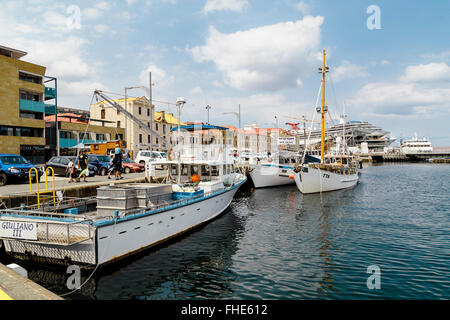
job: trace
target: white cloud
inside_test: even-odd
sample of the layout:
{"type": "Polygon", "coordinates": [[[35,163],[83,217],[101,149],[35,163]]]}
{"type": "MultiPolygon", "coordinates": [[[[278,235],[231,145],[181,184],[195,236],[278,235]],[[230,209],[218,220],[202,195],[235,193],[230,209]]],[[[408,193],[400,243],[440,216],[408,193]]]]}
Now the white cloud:
{"type": "Polygon", "coordinates": [[[193,88],[190,91],[191,94],[194,95],[200,95],[204,93],[202,89],[200,88],[202,87],[197,86],[193,88]]]}
{"type": "Polygon", "coordinates": [[[304,1],[300,1],[300,2],[295,5],[297,6],[295,6],[298,11],[304,15],[308,15],[309,14],[311,10],[311,6],[304,1]]]}
{"type": "Polygon", "coordinates": [[[227,10],[241,12],[248,6],[248,0],[207,0],[207,1],[203,9],[204,14],[208,14],[209,12],[216,11],[227,10]]]}
{"type": "Polygon", "coordinates": [[[388,83],[379,82],[367,84],[359,90],[349,104],[358,111],[367,114],[389,117],[396,116],[418,116],[431,115],[431,112],[447,112],[450,108],[450,88],[429,88],[413,83],[388,83]]]}
{"type": "Polygon", "coordinates": [[[98,33],[103,33],[109,30],[110,28],[106,25],[102,24],[98,24],[94,26],[94,30],[98,33]]]}
{"type": "Polygon", "coordinates": [[[110,6],[109,2],[103,1],[98,3],[97,3],[92,7],[83,9],[81,12],[81,17],[82,19],[93,20],[98,19],[105,14],[105,11],[109,10],[110,6]]]}
{"type": "Polygon", "coordinates": [[[155,87],[158,88],[167,88],[175,79],[175,77],[169,75],[162,69],[153,64],[151,64],[143,71],[141,73],[139,78],[142,85],[148,87],[149,85],[149,72],[151,72],[152,82],[153,83],[155,83],[155,87]]]}
{"type": "Polygon", "coordinates": [[[339,66],[335,68],[330,70],[331,79],[335,82],[337,82],[341,81],[345,79],[350,79],[354,78],[365,77],[369,74],[365,71],[365,67],[360,66],[353,64],[346,60],[344,60],[339,66]]]}
{"type": "Polygon", "coordinates": [[[440,53],[431,53],[423,54],[420,56],[424,58],[439,59],[445,59],[450,57],[450,50],[445,51],[440,53]]]}
{"type": "Polygon", "coordinates": [[[275,90],[297,86],[301,76],[307,74],[309,75],[318,62],[320,38],[320,28],[323,22],[323,17],[309,17],[293,22],[285,22],[238,32],[230,34],[223,34],[210,26],[209,35],[204,46],[194,47],[190,51],[195,60],[199,62],[213,61],[218,69],[226,75],[226,82],[234,88],[242,90],[275,90]]]}
{"type": "Polygon", "coordinates": [[[407,82],[419,82],[442,81],[450,81],[450,67],[445,63],[430,63],[428,64],[424,64],[412,66],[407,67],[404,74],[401,78],[402,81],[407,82]]]}

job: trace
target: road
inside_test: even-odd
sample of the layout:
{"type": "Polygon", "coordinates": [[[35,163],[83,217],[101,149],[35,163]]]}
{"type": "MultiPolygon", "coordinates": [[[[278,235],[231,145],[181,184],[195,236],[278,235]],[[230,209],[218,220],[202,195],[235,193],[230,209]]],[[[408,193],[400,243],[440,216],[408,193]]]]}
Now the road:
{"type": "MultiPolygon", "coordinates": [[[[116,181],[113,175],[109,181],[107,178],[107,176],[97,175],[93,177],[87,177],[87,182],[83,182],[81,178],[80,182],[76,182],[68,183],[69,179],[65,177],[59,176],[55,176],[55,189],[58,189],[70,186],[79,185],[84,185],[92,183],[104,182],[108,181],[112,182],[116,181]]],[[[21,181],[12,182],[0,187],[0,196],[5,196],[15,194],[25,193],[30,192],[30,184],[28,180],[20,182],[21,181]]],[[[143,178],[145,175],[144,171],[140,173],[136,173],[122,174],[123,178],[122,182],[127,179],[143,178]]],[[[45,178],[43,175],[40,180],[39,186],[39,190],[45,190],[45,178]]],[[[48,188],[51,189],[52,187],[52,178],[50,175],[47,180],[48,182],[48,188]]],[[[32,186],[34,193],[36,190],[36,185],[35,182],[32,186]]]]}

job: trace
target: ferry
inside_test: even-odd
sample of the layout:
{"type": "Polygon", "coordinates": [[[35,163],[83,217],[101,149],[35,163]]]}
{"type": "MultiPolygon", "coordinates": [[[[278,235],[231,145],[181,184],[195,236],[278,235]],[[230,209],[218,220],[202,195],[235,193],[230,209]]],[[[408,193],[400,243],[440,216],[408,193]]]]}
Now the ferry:
{"type": "Polygon", "coordinates": [[[412,154],[425,153],[429,153],[433,152],[433,148],[430,141],[426,138],[419,139],[416,133],[415,135],[412,139],[406,140],[402,140],[400,144],[400,149],[403,154],[412,154]]]}

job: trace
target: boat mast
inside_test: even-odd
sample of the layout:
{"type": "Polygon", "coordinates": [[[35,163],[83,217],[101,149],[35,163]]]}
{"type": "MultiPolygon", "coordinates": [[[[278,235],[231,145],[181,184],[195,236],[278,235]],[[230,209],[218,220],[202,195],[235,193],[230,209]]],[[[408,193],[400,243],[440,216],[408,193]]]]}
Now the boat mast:
{"type": "Polygon", "coordinates": [[[327,71],[328,73],[328,67],[326,67],[325,62],[325,50],[323,50],[323,66],[318,68],[320,73],[321,71],[322,75],[322,100],[321,121],[321,162],[323,165],[324,161],[324,157],[325,137],[325,132],[326,116],[327,108],[325,98],[325,75],[327,71]]]}

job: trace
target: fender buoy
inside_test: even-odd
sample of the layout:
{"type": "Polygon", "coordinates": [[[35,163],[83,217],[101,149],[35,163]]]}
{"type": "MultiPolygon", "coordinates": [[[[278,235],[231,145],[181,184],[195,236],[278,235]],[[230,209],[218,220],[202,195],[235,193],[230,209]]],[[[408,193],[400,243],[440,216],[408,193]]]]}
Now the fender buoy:
{"type": "Polygon", "coordinates": [[[194,174],[191,176],[192,182],[196,183],[194,182],[200,182],[200,180],[201,180],[199,175],[198,174],[194,174]]]}
{"type": "Polygon", "coordinates": [[[173,160],[174,156],[174,152],[172,148],[171,147],[168,151],[168,160],[171,161],[173,160]]]}
{"type": "Polygon", "coordinates": [[[293,173],[290,173],[289,175],[289,179],[294,180],[295,177],[293,173]]]}

